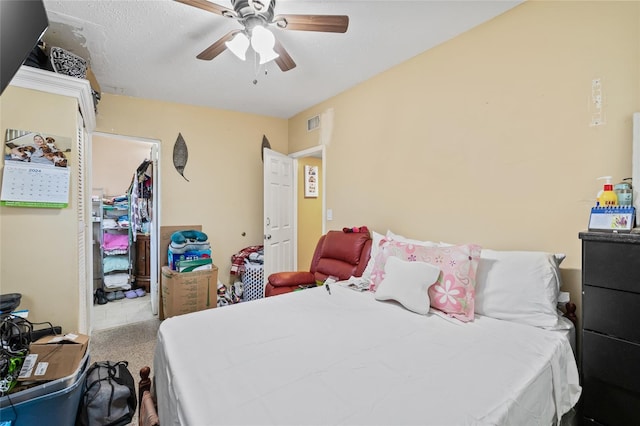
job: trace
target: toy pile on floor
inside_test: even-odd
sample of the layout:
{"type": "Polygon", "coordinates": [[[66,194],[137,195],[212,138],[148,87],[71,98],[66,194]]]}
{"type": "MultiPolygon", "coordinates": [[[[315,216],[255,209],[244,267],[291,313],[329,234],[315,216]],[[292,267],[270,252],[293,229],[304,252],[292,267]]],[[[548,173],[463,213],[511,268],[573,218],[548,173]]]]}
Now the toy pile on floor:
{"type": "Polygon", "coordinates": [[[220,281],[218,281],[217,288],[217,306],[220,307],[236,304],[241,302],[243,297],[244,290],[242,282],[238,281],[227,287],[220,281]]]}

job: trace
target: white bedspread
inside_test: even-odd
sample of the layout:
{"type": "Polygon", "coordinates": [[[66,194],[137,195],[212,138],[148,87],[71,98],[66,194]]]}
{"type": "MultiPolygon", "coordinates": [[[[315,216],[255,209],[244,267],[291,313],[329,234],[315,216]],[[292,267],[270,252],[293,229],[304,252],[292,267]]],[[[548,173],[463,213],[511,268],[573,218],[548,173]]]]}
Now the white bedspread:
{"type": "Polygon", "coordinates": [[[563,334],[485,317],[476,317],[475,322],[464,324],[433,315],[421,316],[406,310],[393,302],[379,302],[369,293],[360,293],[334,285],[330,294],[322,287],[171,318],[161,323],[154,361],[154,372],[161,424],[165,426],[176,424],[193,426],[210,425],[364,425],[549,425],[577,403],[580,393],[577,368],[569,342],[563,334]]]}

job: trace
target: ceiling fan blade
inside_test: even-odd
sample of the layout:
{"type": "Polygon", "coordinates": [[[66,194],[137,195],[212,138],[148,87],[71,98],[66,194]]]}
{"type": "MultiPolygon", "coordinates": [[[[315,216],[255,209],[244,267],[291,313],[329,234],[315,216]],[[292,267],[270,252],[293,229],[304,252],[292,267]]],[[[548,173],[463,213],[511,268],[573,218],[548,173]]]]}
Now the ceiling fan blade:
{"type": "Polygon", "coordinates": [[[284,72],[288,71],[296,67],[296,64],[281,43],[276,39],[274,47],[274,51],[280,55],[274,60],[280,69],[284,72]]]}
{"type": "Polygon", "coordinates": [[[344,15],[277,15],[273,20],[279,28],[289,30],[311,31],[326,32],[344,33],[347,31],[349,22],[349,17],[344,15]]]}
{"type": "Polygon", "coordinates": [[[206,0],[175,0],[175,1],[191,6],[211,12],[220,15],[224,16],[227,14],[235,15],[235,12],[232,10],[214,3],[210,2],[206,0]]]}
{"type": "Polygon", "coordinates": [[[223,52],[227,48],[225,43],[233,38],[237,33],[241,32],[241,30],[232,30],[219,39],[206,49],[199,54],[196,58],[203,60],[211,60],[223,52]]]}

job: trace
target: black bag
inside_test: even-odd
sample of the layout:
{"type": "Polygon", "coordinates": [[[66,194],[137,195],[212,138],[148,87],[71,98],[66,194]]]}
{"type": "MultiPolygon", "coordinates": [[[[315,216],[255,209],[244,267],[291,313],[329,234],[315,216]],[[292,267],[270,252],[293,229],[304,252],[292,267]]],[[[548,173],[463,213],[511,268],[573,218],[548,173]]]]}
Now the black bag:
{"type": "Polygon", "coordinates": [[[76,422],[76,426],[122,426],[130,423],[135,413],[137,406],[137,402],[134,379],[129,370],[127,361],[112,362],[108,361],[94,363],[89,367],[80,402],[76,422]]]}

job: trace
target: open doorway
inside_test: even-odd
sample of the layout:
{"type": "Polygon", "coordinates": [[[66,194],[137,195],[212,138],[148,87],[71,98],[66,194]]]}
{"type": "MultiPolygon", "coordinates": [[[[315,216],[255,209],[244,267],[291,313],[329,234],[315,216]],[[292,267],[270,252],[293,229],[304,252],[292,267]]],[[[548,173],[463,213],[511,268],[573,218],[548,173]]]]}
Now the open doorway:
{"type": "Polygon", "coordinates": [[[91,172],[92,190],[92,277],[92,291],[94,295],[92,306],[91,325],[93,330],[107,329],[150,319],[157,315],[158,305],[158,270],[159,178],[158,161],[159,141],[155,140],[102,133],[93,133],[92,138],[91,172]]]}
{"type": "Polygon", "coordinates": [[[311,262],[318,240],[326,231],[326,172],[325,149],[324,144],[288,155],[295,160],[296,168],[296,212],[295,217],[296,261],[298,270],[308,268],[311,262]],[[315,167],[317,171],[318,185],[316,193],[311,195],[305,189],[305,167],[315,167]]]}

